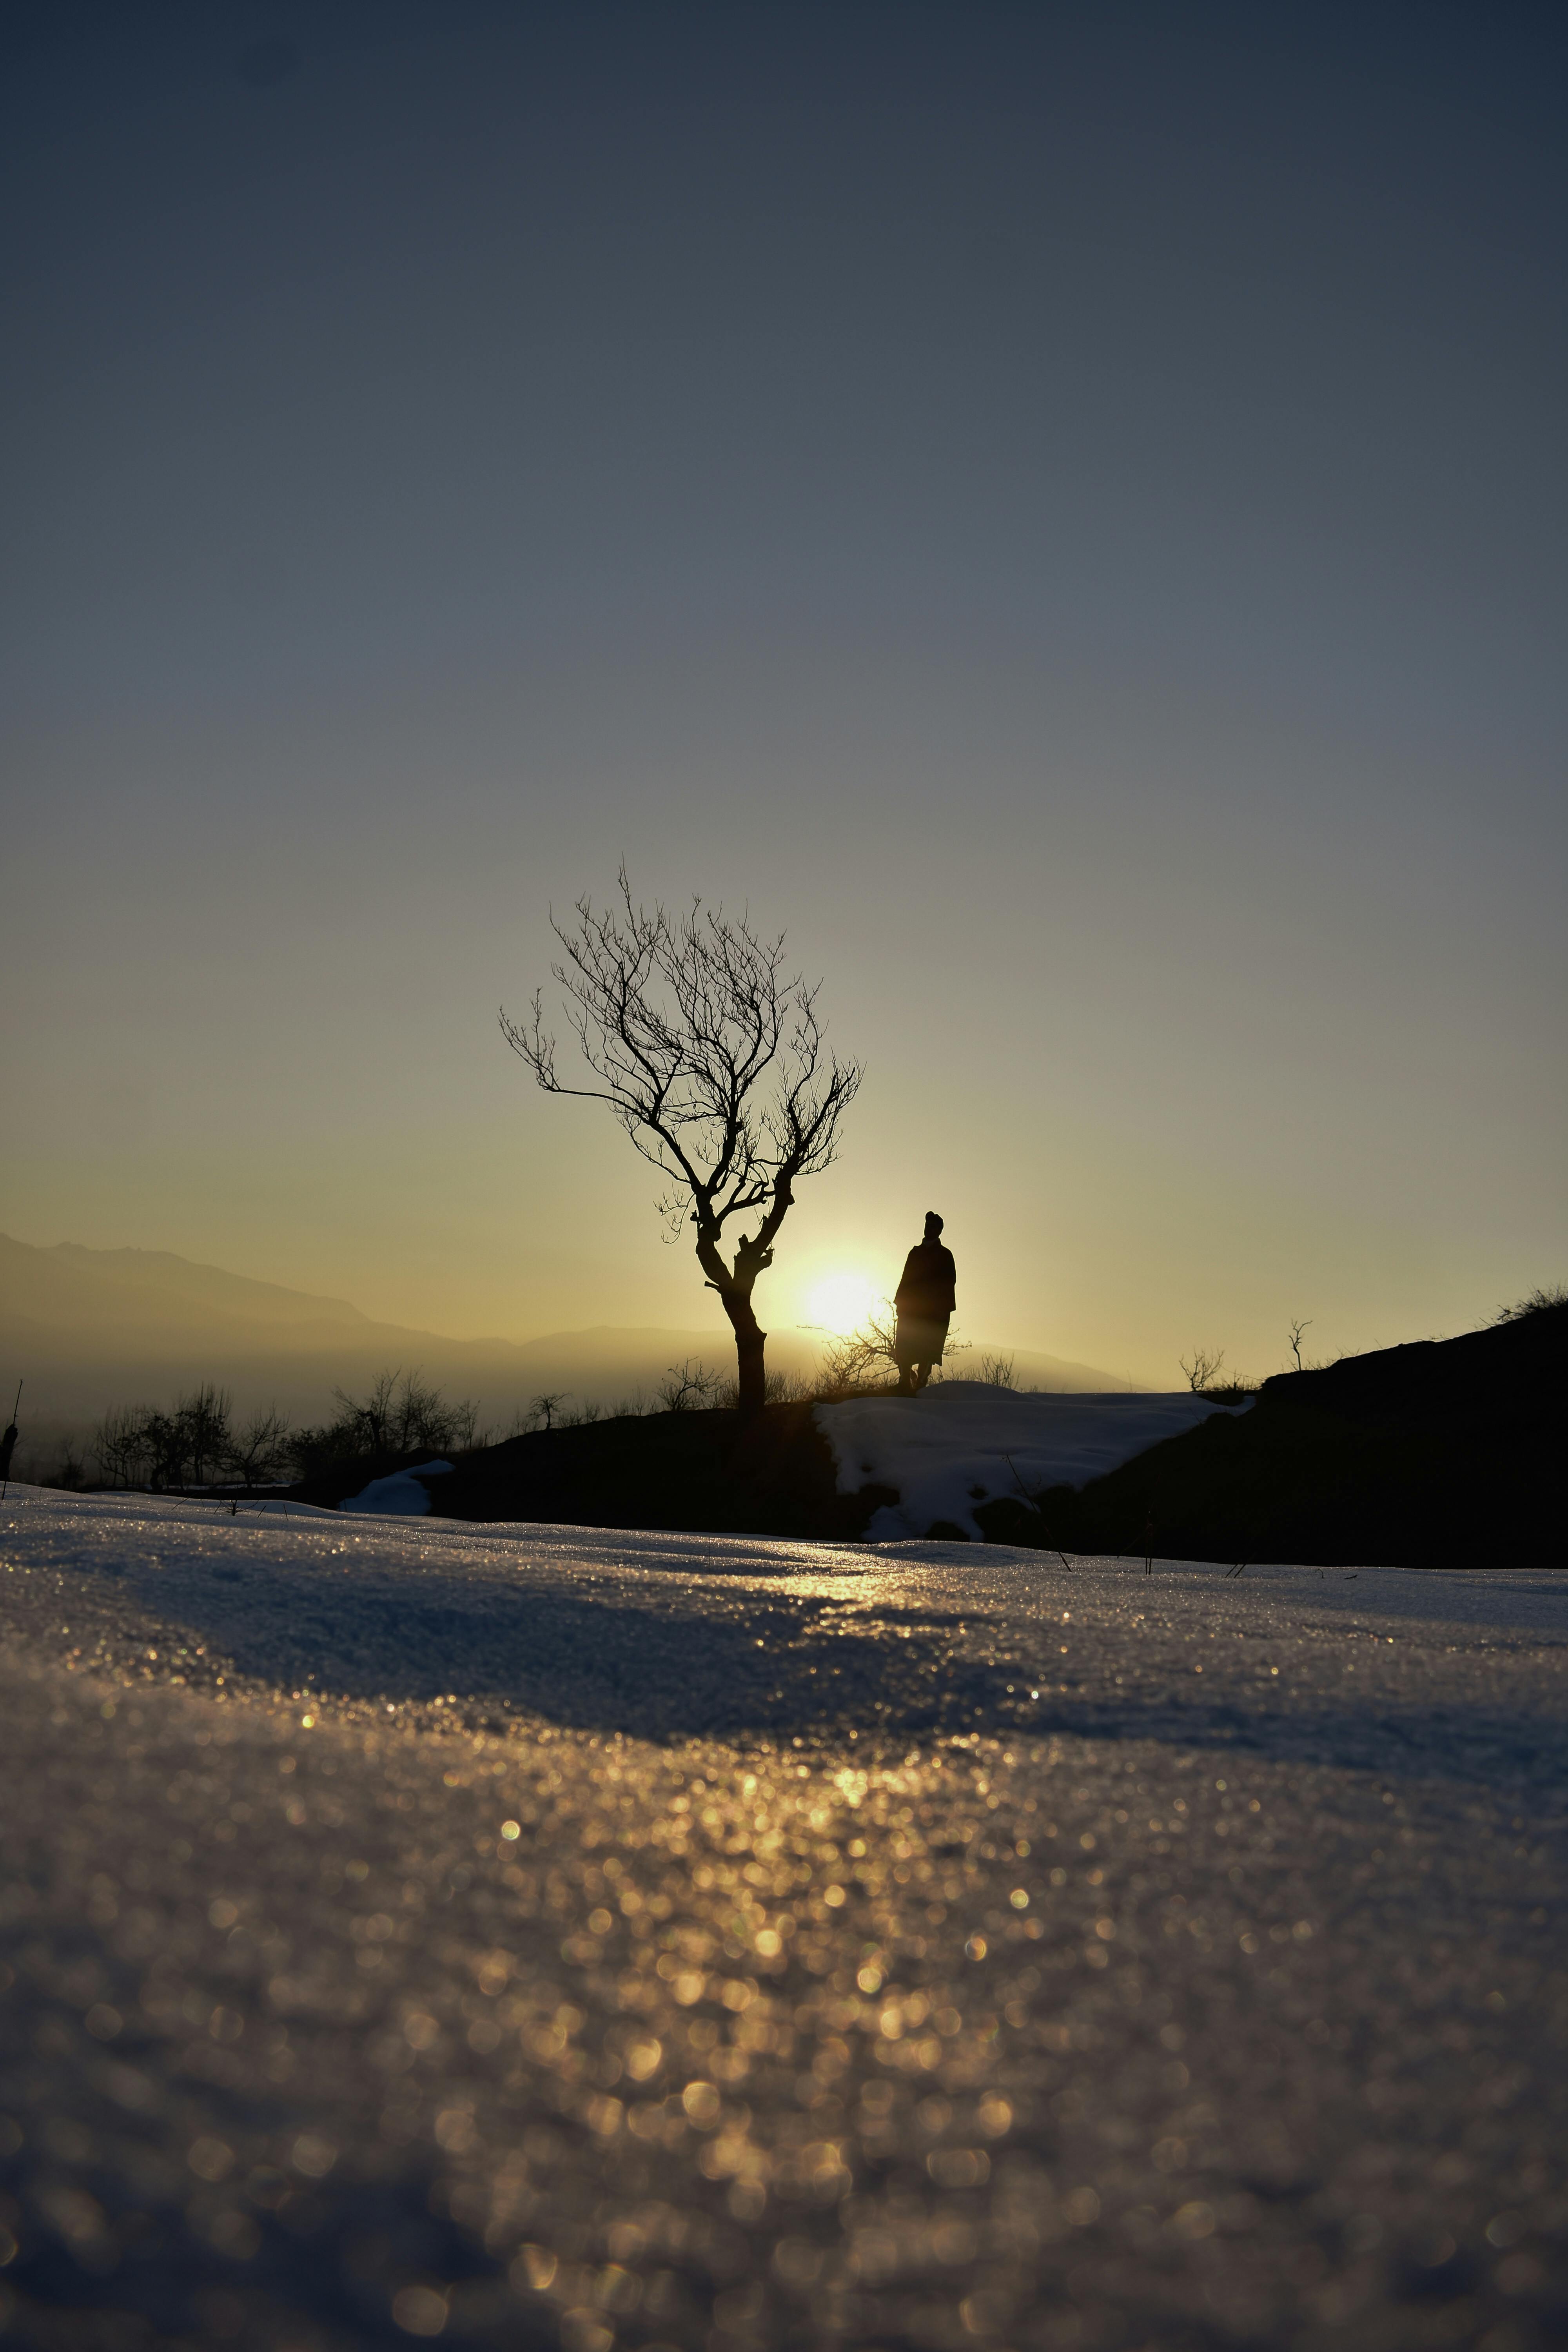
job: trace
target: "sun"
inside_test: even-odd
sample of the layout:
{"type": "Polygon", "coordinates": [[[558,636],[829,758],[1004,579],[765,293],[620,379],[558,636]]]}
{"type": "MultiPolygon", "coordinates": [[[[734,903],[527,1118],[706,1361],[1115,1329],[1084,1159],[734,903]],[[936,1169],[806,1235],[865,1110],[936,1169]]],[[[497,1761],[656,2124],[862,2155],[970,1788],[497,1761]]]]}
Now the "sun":
{"type": "Polygon", "coordinates": [[[805,1321],[808,1327],[826,1329],[838,1335],[847,1335],[858,1329],[880,1302],[880,1294],[870,1279],[858,1272],[841,1270],[819,1279],[806,1295],[805,1321]]]}

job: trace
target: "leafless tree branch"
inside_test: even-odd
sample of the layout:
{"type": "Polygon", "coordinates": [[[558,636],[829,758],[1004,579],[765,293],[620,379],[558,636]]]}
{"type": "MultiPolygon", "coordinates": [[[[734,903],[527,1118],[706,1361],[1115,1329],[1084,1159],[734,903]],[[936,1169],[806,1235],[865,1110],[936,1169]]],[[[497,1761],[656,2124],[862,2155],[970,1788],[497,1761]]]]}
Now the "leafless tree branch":
{"type": "Polygon", "coordinates": [[[740,1353],[742,1405],[753,1410],[763,1397],[763,1341],[750,1299],[802,1179],[823,1171],[837,1156],[841,1122],[861,1083],[861,1065],[839,1060],[826,1045],[817,1006],[818,988],[786,969],[784,935],[765,938],[749,919],[706,908],[699,898],[680,919],[635,902],[623,865],[616,902],[602,911],[580,898],[569,920],[550,919],[563,953],[552,968],[590,1084],[568,1086],[559,1076],[556,1036],[545,1027],[542,992],[535,994],[526,1021],[500,1013],[502,1034],[545,1092],[605,1103],[634,1146],[666,1181],[658,1204],[672,1237],[694,1224],[698,1261],[732,1323],[740,1353]],[[725,1227],[755,1214],[756,1230],[725,1242],[725,1227]]]}

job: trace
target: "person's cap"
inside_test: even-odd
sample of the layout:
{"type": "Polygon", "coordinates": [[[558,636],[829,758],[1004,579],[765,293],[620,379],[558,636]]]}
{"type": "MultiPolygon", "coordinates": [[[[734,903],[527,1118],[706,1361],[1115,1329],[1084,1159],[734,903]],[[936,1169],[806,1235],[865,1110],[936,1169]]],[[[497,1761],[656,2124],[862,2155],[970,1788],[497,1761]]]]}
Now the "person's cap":
{"type": "Polygon", "coordinates": [[[933,1227],[939,1232],[942,1230],[944,1221],[941,1215],[934,1212],[927,1212],[925,1218],[925,1223],[930,1227],[933,1227]]]}

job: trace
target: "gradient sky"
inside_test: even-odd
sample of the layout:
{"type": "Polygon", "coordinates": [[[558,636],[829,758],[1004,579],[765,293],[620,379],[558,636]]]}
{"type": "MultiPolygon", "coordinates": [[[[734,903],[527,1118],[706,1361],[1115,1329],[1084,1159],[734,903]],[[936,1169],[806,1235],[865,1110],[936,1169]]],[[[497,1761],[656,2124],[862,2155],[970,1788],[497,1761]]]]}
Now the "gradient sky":
{"type": "Polygon", "coordinates": [[[1464,1327],[1568,1265],[1564,1134],[1564,14],[1559,6],[853,5],[244,5],[8,11],[5,351],[4,1227],[26,1240],[168,1248],[457,1334],[712,1319],[691,1259],[662,1245],[645,1171],[602,1113],[534,1094],[494,1025],[547,974],[547,906],[611,887],[622,855],[644,893],[745,902],[823,979],[834,1040],[869,1066],[840,1166],[804,1192],[758,1306],[777,1324],[835,1267],[891,1284],[928,1204],[946,1213],[965,1329],[1167,1382],[1194,1339],[1255,1372],[1277,1369],[1293,1314],[1324,1353],[1464,1327]]]}

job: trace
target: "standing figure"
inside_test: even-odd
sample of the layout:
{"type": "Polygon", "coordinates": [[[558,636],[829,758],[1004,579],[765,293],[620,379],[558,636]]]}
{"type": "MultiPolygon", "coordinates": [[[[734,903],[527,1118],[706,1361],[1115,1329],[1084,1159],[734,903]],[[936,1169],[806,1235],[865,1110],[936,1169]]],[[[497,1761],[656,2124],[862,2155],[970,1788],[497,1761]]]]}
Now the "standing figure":
{"type": "Polygon", "coordinates": [[[950,1318],[955,1308],[955,1261],[940,1239],[944,1220],[935,1213],[927,1213],[922,1241],[910,1251],[894,1302],[897,1314],[895,1353],[900,1374],[899,1394],[916,1394],[926,1387],[932,1366],[942,1361],[950,1318]]]}

